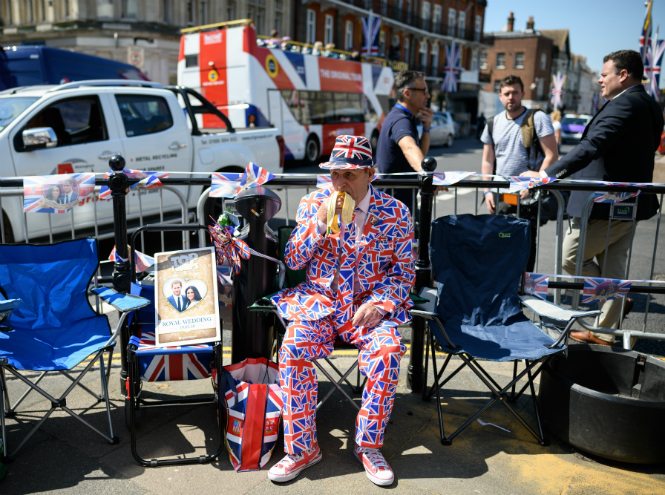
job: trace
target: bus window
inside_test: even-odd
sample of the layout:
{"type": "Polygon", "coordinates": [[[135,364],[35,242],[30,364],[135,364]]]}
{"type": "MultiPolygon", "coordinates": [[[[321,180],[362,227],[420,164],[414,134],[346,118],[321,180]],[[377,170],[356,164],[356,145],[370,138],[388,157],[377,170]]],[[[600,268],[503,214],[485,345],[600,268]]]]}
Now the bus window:
{"type": "Polygon", "coordinates": [[[344,93],[296,90],[281,90],[282,96],[297,122],[301,125],[345,123],[365,123],[365,112],[362,93],[344,93]]]}
{"type": "Polygon", "coordinates": [[[363,123],[365,120],[363,105],[363,95],[358,93],[333,93],[335,102],[333,115],[332,116],[333,123],[363,123]]]}
{"type": "Polygon", "coordinates": [[[365,122],[368,122],[374,124],[378,123],[378,116],[372,104],[366,96],[363,96],[364,110],[364,116],[365,122]]]}

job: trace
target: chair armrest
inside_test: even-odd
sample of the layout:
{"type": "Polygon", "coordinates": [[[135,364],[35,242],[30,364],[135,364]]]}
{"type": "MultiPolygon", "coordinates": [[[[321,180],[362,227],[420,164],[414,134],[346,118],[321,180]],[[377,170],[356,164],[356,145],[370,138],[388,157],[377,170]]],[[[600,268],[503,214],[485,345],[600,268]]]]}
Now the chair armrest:
{"type": "Polygon", "coordinates": [[[0,331],[9,331],[14,330],[10,323],[10,317],[12,314],[13,310],[17,308],[21,304],[22,300],[20,299],[16,299],[6,300],[0,293],[0,331]]]}
{"type": "Polygon", "coordinates": [[[588,311],[570,310],[559,306],[535,296],[527,295],[520,295],[519,297],[522,304],[538,315],[561,322],[565,325],[569,321],[584,317],[596,316],[602,313],[598,310],[588,311]]]}
{"type": "Polygon", "coordinates": [[[129,294],[123,294],[119,293],[113,289],[105,287],[92,288],[92,291],[104,301],[112,306],[120,312],[128,312],[150,305],[151,301],[148,299],[129,294]]]}
{"type": "Polygon", "coordinates": [[[411,298],[415,305],[412,311],[415,310],[420,312],[424,312],[428,313],[432,315],[436,314],[437,289],[432,287],[423,287],[417,296],[412,296],[411,298]]]}
{"type": "Polygon", "coordinates": [[[253,312],[272,312],[276,311],[276,307],[269,298],[273,296],[266,296],[259,299],[247,308],[253,312]]]}

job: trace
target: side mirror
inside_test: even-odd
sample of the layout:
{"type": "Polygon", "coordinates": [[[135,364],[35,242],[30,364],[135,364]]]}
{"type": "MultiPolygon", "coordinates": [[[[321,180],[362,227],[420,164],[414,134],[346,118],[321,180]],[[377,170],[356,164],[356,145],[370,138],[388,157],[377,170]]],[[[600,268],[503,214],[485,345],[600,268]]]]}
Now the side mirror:
{"type": "Polygon", "coordinates": [[[40,149],[57,147],[58,139],[52,128],[48,127],[39,127],[24,130],[22,133],[22,137],[24,148],[28,151],[40,149]]]}

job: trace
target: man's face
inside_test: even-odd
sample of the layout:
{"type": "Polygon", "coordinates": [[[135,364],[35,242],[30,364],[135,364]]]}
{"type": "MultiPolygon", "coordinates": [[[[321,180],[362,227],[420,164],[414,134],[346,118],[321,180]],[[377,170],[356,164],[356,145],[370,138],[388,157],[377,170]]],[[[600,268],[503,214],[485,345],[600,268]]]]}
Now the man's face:
{"type": "Polygon", "coordinates": [[[374,174],[374,169],[349,169],[347,170],[332,170],[331,173],[332,184],[335,191],[344,192],[351,195],[357,205],[363,199],[367,192],[369,185],[374,174]]]}
{"type": "Polygon", "coordinates": [[[519,84],[515,84],[502,87],[500,91],[500,99],[505,109],[510,112],[521,108],[521,103],[524,93],[521,88],[519,84]]]}
{"type": "Polygon", "coordinates": [[[612,99],[623,91],[622,81],[625,81],[628,76],[627,71],[623,70],[618,73],[614,61],[610,60],[604,63],[598,83],[601,85],[601,96],[606,99],[612,99]]]}
{"type": "Polygon", "coordinates": [[[66,194],[70,194],[72,191],[72,185],[70,181],[64,181],[63,184],[63,193],[66,194]]]}
{"type": "Polygon", "coordinates": [[[408,98],[410,105],[419,109],[426,107],[426,104],[430,96],[426,82],[422,79],[416,79],[408,86],[409,92],[409,96],[405,95],[408,98]]]}
{"type": "Polygon", "coordinates": [[[172,290],[173,294],[175,297],[179,297],[180,296],[182,287],[181,284],[178,283],[173,285],[172,290]]]}

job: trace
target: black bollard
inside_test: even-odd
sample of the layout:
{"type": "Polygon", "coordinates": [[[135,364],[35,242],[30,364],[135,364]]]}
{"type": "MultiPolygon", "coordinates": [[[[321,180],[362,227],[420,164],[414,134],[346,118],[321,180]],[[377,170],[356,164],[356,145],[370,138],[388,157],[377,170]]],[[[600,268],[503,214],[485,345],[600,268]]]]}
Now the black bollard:
{"type": "MultiPolygon", "coordinates": [[[[416,277],[414,290],[417,294],[422,287],[430,286],[432,282],[431,267],[429,255],[429,247],[435,187],[432,175],[423,174],[419,176],[420,198],[421,196],[419,223],[418,258],[415,264],[416,268],[416,277]]],[[[407,389],[414,393],[419,393],[423,391],[426,381],[423,365],[424,349],[425,319],[418,317],[414,317],[411,324],[412,328],[411,343],[409,363],[407,374],[407,389]]],[[[422,169],[427,172],[432,172],[436,169],[437,163],[433,157],[426,157],[421,164],[422,169]]]]}
{"type": "MultiPolygon", "coordinates": [[[[237,363],[247,358],[255,358],[264,357],[270,359],[275,335],[275,316],[248,311],[248,307],[255,303],[258,299],[276,292],[278,288],[275,280],[277,269],[277,263],[252,254],[248,260],[243,259],[240,274],[234,276],[233,297],[232,363],[237,363]]],[[[235,197],[235,208],[249,224],[249,232],[242,238],[253,250],[277,259],[277,241],[266,233],[266,224],[279,210],[281,206],[280,198],[271,190],[263,187],[256,187],[242,192],[235,197]]]]}
{"type": "MultiPolygon", "coordinates": [[[[126,160],[120,155],[113,155],[109,161],[110,168],[114,172],[107,179],[108,186],[112,193],[116,255],[113,274],[113,288],[120,293],[130,293],[131,275],[127,239],[127,220],[125,199],[127,192],[128,182],[127,177],[123,172],[126,160]],[[120,259],[126,261],[118,261],[120,259]]],[[[127,370],[126,351],[129,338],[129,332],[126,322],[121,331],[120,351],[121,355],[121,376],[120,380],[121,394],[126,395],[126,381],[128,374],[127,370]]]]}

